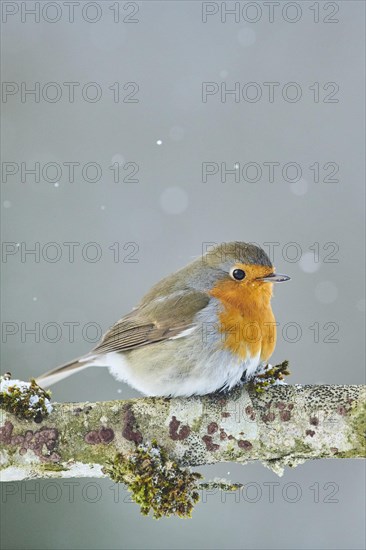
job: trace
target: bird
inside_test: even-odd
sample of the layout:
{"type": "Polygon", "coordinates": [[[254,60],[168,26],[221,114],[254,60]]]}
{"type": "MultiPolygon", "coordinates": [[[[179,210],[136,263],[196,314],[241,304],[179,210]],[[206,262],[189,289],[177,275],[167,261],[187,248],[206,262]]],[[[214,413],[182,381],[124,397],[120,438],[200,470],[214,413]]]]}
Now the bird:
{"type": "Polygon", "coordinates": [[[85,355],[42,375],[35,381],[44,388],[90,366],[108,367],[111,374],[119,381],[127,383],[146,396],[182,397],[210,394],[219,391],[228,391],[237,385],[249,382],[261,371],[274,351],[276,343],[276,322],[271,306],[273,284],[290,280],[290,276],[277,274],[271,260],[263,249],[255,244],[236,241],[216,245],[181,269],[159,281],[150,289],[137,306],[111,326],[96,347],[85,355]]]}

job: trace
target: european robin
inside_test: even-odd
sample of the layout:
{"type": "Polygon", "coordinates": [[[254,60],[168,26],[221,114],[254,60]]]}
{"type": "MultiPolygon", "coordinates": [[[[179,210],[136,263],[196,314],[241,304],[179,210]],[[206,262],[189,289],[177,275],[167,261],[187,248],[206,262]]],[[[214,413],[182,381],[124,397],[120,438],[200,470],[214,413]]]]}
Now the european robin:
{"type": "Polygon", "coordinates": [[[82,369],[92,366],[108,367],[112,375],[120,381],[126,382],[144,394],[152,396],[181,396],[202,395],[221,390],[228,390],[240,383],[248,381],[262,369],[274,351],[276,340],[276,325],[271,306],[273,284],[291,279],[286,275],[277,275],[267,254],[259,246],[241,242],[233,242],[219,245],[190,264],[158,282],[143,298],[138,306],[114,324],[104,336],[99,344],[88,354],[41,376],[37,381],[42,386],[46,387],[82,369]]]}

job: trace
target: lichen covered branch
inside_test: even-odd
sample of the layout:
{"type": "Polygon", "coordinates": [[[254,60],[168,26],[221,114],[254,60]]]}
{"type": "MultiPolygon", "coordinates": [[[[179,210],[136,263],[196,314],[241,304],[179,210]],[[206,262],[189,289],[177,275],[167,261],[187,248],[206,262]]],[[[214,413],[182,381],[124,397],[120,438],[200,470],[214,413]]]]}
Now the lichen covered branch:
{"type": "Polygon", "coordinates": [[[229,394],[217,394],[201,397],[167,399],[161,398],[146,398],[98,403],[79,403],[53,404],[53,411],[40,422],[3,411],[0,424],[1,462],[1,481],[18,480],[33,477],[101,477],[111,473],[111,466],[118,456],[127,460],[143,445],[150,445],[154,441],[170,460],[182,467],[216,463],[226,461],[243,463],[257,459],[281,474],[285,465],[293,466],[307,459],[326,458],[365,458],[365,403],[366,389],[362,386],[274,386],[260,394],[247,386],[236,389],[229,394]]]}

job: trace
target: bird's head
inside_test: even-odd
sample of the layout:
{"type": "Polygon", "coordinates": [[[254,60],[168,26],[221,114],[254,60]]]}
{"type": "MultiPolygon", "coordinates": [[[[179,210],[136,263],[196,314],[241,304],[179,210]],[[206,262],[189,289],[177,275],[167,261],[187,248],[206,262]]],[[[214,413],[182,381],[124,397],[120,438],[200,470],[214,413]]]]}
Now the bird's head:
{"type": "Polygon", "coordinates": [[[205,254],[202,259],[203,265],[207,275],[207,278],[211,283],[210,293],[214,295],[219,292],[220,294],[224,293],[228,298],[232,297],[244,296],[250,294],[257,294],[270,299],[272,292],[273,283],[284,282],[290,280],[289,276],[277,273],[268,256],[263,249],[256,245],[242,242],[233,242],[229,243],[223,243],[217,246],[205,254]]]}

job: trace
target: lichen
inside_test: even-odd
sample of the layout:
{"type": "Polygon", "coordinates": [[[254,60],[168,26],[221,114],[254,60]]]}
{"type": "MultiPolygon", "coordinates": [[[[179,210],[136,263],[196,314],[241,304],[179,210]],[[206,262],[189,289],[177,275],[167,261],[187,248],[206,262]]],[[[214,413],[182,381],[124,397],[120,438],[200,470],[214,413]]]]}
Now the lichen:
{"type": "Polygon", "coordinates": [[[280,458],[270,459],[261,461],[264,466],[271,470],[280,477],[282,477],[284,473],[286,467],[294,468],[304,463],[307,459],[300,457],[285,456],[280,458]]]}
{"type": "Polygon", "coordinates": [[[202,438],[202,439],[205,444],[207,451],[212,452],[214,452],[220,449],[220,445],[215,443],[213,443],[213,439],[212,436],[206,435],[205,434],[202,438]]]}
{"type": "Polygon", "coordinates": [[[92,430],[85,435],[84,438],[85,442],[89,444],[94,445],[101,443],[106,445],[113,441],[114,437],[115,437],[114,432],[111,428],[107,428],[102,426],[99,430],[92,430]]]}
{"type": "Polygon", "coordinates": [[[360,449],[363,449],[363,457],[366,453],[366,403],[361,404],[363,405],[352,406],[349,415],[349,421],[350,431],[349,442],[351,449],[347,451],[337,452],[337,458],[354,458],[360,456],[360,449]]]}
{"type": "Polygon", "coordinates": [[[202,415],[199,417],[194,419],[191,426],[191,430],[196,433],[200,431],[202,425],[203,419],[203,415],[202,415]]]}
{"type": "Polygon", "coordinates": [[[223,479],[213,479],[213,480],[206,482],[204,482],[200,483],[200,489],[211,490],[218,489],[225,492],[236,491],[243,488],[244,486],[243,484],[239,483],[233,483],[227,480],[223,479]]]}
{"type": "Polygon", "coordinates": [[[201,474],[182,468],[168,457],[167,452],[154,441],[150,444],[138,444],[132,453],[127,456],[119,454],[112,460],[107,462],[102,471],[114,481],[124,483],[130,492],[134,501],[139,505],[143,515],[147,515],[152,511],[154,519],[158,519],[164,516],[176,515],[183,518],[190,517],[195,504],[199,501],[199,485],[198,480],[202,478],[201,474]]]}
{"type": "Polygon", "coordinates": [[[42,462],[58,462],[60,459],[60,455],[56,452],[59,442],[59,433],[56,428],[43,426],[40,430],[35,431],[27,429],[23,434],[14,434],[14,426],[10,421],[6,420],[3,426],[0,427],[0,442],[7,446],[14,447],[16,448],[20,456],[25,455],[30,449],[42,462]]]}
{"type": "Polygon", "coordinates": [[[169,424],[169,434],[171,439],[176,440],[182,440],[186,439],[189,435],[191,430],[191,428],[187,425],[180,426],[181,422],[177,420],[176,416],[172,416],[172,418],[169,424]]]}
{"type": "Polygon", "coordinates": [[[134,414],[133,409],[131,404],[127,404],[125,407],[124,416],[124,428],[122,432],[123,437],[129,441],[133,441],[137,444],[141,444],[143,439],[141,432],[136,428],[136,419],[134,414]]]}
{"type": "Polygon", "coordinates": [[[0,377],[0,405],[4,410],[13,414],[20,418],[27,419],[32,419],[36,422],[40,422],[52,412],[52,406],[50,403],[51,393],[42,389],[32,378],[30,382],[25,382],[18,380],[11,379],[10,373],[6,373],[5,375],[0,377]]]}
{"type": "Polygon", "coordinates": [[[298,455],[304,454],[307,455],[311,454],[313,449],[312,449],[311,445],[310,445],[306,443],[301,439],[296,437],[294,437],[294,441],[295,445],[294,446],[294,450],[293,454],[298,455]]]}
{"type": "Polygon", "coordinates": [[[239,462],[243,463],[247,462],[243,456],[243,452],[235,450],[234,447],[230,446],[222,452],[222,454],[224,461],[229,462],[239,462]]]}
{"type": "Polygon", "coordinates": [[[68,471],[68,468],[65,467],[59,464],[42,464],[44,465],[39,465],[40,470],[42,470],[46,472],[50,471],[55,472],[64,471],[68,471]]]}

